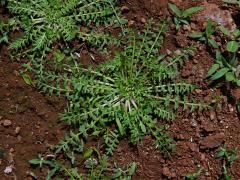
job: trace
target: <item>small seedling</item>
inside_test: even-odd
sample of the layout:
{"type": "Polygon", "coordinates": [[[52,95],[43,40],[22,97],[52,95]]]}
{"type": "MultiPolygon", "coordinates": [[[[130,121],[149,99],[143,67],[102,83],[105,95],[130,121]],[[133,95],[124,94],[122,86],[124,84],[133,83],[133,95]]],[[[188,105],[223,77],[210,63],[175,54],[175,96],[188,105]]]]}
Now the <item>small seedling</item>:
{"type": "Polygon", "coordinates": [[[215,32],[215,27],[212,20],[210,19],[208,19],[206,28],[205,28],[204,32],[196,32],[189,35],[189,37],[196,39],[200,41],[205,42],[206,45],[209,45],[216,49],[218,49],[219,48],[217,42],[215,41],[213,36],[215,32]]]}
{"type": "Polygon", "coordinates": [[[197,179],[200,175],[203,169],[204,168],[200,168],[197,172],[189,173],[186,175],[185,176],[185,180],[197,180],[197,179]]]}
{"type": "Polygon", "coordinates": [[[236,83],[239,87],[240,86],[239,71],[237,67],[237,60],[236,54],[232,54],[232,57],[228,58],[226,58],[218,51],[216,51],[216,57],[215,62],[210,69],[207,75],[210,79],[214,81],[223,77],[228,81],[236,83]]]}
{"type": "Polygon", "coordinates": [[[202,6],[199,6],[191,7],[185,10],[181,10],[174,4],[168,3],[168,5],[170,9],[174,15],[173,21],[175,25],[177,31],[178,30],[179,30],[181,26],[181,25],[185,24],[188,25],[189,23],[190,17],[195,13],[200,11],[204,9],[202,6]]]}
{"type": "Polygon", "coordinates": [[[230,168],[233,163],[237,158],[237,148],[236,148],[229,150],[224,147],[225,148],[221,148],[218,154],[218,158],[219,157],[223,158],[223,163],[222,167],[223,171],[222,178],[226,180],[231,180],[231,177],[228,172],[228,168],[230,168]]]}
{"type": "Polygon", "coordinates": [[[219,28],[222,33],[227,36],[230,40],[231,41],[227,42],[226,49],[228,52],[233,53],[237,53],[237,52],[239,48],[240,34],[240,30],[238,29],[234,29],[236,30],[232,31],[228,29],[223,26],[220,26],[219,28]]]}
{"type": "Polygon", "coordinates": [[[58,179],[59,178],[64,178],[72,180],[83,180],[85,176],[88,179],[119,179],[130,180],[131,178],[134,174],[137,168],[137,167],[136,163],[133,163],[123,169],[115,165],[115,167],[110,167],[110,166],[108,162],[108,157],[105,155],[99,156],[98,159],[91,158],[87,159],[87,163],[86,161],[85,166],[87,168],[87,172],[83,173],[79,172],[79,170],[75,167],[71,167],[71,168],[64,166],[61,162],[54,160],[56,159],[47,160],[41,156],[39,155],[38,159],[34,159],[29,161],[30,164],[34,166],[40,166],[38,167],[48,166],[49,170],[46,177],[46,180],[50,180],[54,178],[58,179]]]}
{"type": "Polygon", "coordinates": [[[227,167],[228,166],[232,165],[232,164],[237,158],[237,148],[236,148],[229,150],[225,148],[221,148],[218,154],[218,158],[219,157],[225,158],[226,162],[227,167]]]}

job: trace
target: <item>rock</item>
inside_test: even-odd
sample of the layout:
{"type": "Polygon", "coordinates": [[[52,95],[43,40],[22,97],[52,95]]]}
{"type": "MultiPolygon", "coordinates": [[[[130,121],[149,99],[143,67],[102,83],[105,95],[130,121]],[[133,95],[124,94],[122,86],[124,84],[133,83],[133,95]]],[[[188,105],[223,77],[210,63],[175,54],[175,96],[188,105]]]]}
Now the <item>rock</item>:
{"type": "Polygon", "coordinates": [[[7,120],[3,120],[2,123],[4,127],[8,127],[12,125],[12,124],[11,120],[5,119],[7,120]]]}
{"type": "Polygon", "coordinates": [[[19,76],[19,72],[15,70],[14,69],[13,73],[15,76],[19,76]]]}
{"type": "Polygon", "coordinates": [[[125,13],[129,12],[129,8],[126,6],[122,6],[121,9],[122,12],[125,13]]]}
{"type": "Polygon", "coordinates": [[[195,91],[197,94],[201,94],[203,91],[200,89],[195,89],[195,91]]]}
{"type": "Polygon", "coordinates": [[[169,168],[168,167],[164,167],[162,171],[162,174],[167,177],[171,178],[175,178],[176,177],[176,173],[171,172],[169,168]]]}
{"type": "Polygon", "coordinates": [[[187,31],[191,31],[191,27],[188,25],[183,25],[183,30],[187,31]]]}
{"type": "Polygon", "coordinates": [[[229,10],[222,10],[218,5],[214,3],[210,3],[206,1],[204,1],[203,4],[204,10],[203,10],[199,12],[194,14],[193,17],[194,18],[202,24],[204,25],[205,23],[205,26],[208,18],[209,20],[209,18],[213,21],[220,25],[222,25],[232,30],[236,28],[236,23],[235,25],[234,20],[231,14],[231,11],[229,10]]]}
{"type": "Polygon", "coordinates": [[[9,152],[12,153],[15,151],[14,148],[10,148],[9,152]]]}
{"type": "Polygon", "coordinates": [[[195,152],[199,152],[199,149],[197,144],[193,143],[189,143],[188,146],[189,147],[191,151],[195,152]]]}
{"type": "Polygon", "coordinates": [[[202,124],[203,122],[202,126],[201,126],[204,131],[209,132],[213,132],[217,129],[215,129],[213,124],[208,122],[203,121],[202,124]]]}
{"type": "Polygon", "coordinates": [[[205,161],[206,157],[205,154],[201,153],[200,158],[201,161],[205,161]]]}
{"type": "Polygon", "coordinates": [[[210,119],[213,120],[216,118],[216,114],[212,109],[210,112],[210,119]]]}
{"type": "Polygon", "coordinates": [[[196,30],[197,30],[196,24],[194,23],[190,23],[190,25],[191,29],[195,31],[196,30]]]}
{"type": "Polygon", "coordinates": [[[17,136],[20,132],[21,128],[20,127],[16,127],[15,132],[15,133],[17,136]]]}
{"type": "Polygon", "coordinates": [[[200,149],[211,149],[219,147],[224,141],[224,134],[222,133],[218,133],[220,134],[211,135],[206,137],[202,140],[200,142],[200,149]]]}
{"type": "Polygon", "coordinates": [[[193,117],[190,121],[191,126],[193,127],[197,127],[198,125],[197,121],[196,121],[193,117]]]}
{"type": "Polygon", "coordinates": [[[232,105],[230,104],[228,104],[228,107],[230,112],[234,112],[234,109],[232,105]]]}
{"type": "Polygon", "coordinates": [[[141,23],[145,24],[146,23],[146,19],[143,17],[140,19],[141,23]]]}
{"type": "Polygon", "coordinates": [[[133,20],[129,20],[128,23],[129,28],[130,27],[134,25],[135,23],[135,21],[133,20]]]}
{"type": "Polygon", "coordinates": [[[5,174],[11,174],[13,170],[12,167],[13,166],[7,166],[4,171],[5,174]]]}
{"type": "Polygon", "coordinates": [[[166,49],[167,56],[168,55],[169,55],[173,52],[168,49],[166,49]]]}

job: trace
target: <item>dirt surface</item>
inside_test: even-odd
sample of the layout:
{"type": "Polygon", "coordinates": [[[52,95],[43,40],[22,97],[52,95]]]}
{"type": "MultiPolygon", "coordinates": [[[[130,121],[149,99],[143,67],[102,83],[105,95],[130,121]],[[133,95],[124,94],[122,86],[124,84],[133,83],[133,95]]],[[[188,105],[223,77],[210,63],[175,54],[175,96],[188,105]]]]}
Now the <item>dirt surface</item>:
{"type": "Polygon", "coordinates": [[[48,150],[49,146],[57,143],[64,136],[64,126],[57,123],[58,113],[62,111],[65,104],[63,101],[59,101],[57,98],[45,96],[29,86],[28,87],[19,75],[18,71],[20,67],[19,63],[9,61],[6,57],[6,47],[2,47],[0,59],[0,135],[0,150],[5,152],[4,158],[0,160],[0,175],[2,180],[7,179],[13,179],[13,177],[6,176],[3,172],[7,166],[12,166],[15,177],[20,180],[23,179],[27,179],[28,172],[33,171],[29,166],[28,161],[37,157],[38,154],[45,154],[48,150]]]}
{"type": "MultiPolygon", "coordinates": [[[[186,36],[185,32],[181,32],[177,33],[171,28],[167,35],[162,52],[172,51],[178,48],[193,44],[197,46],[196,54],[192,57],[190,61],[186,62],[181,71],[181,76],[190,82],[198,85],[199,89],[195,91],[193,95],[200,99],[210,101],[215,98],[222,96],[220,103],[221,108],[213,109],[208,111],[192,113],[184,113],[172,123],[169,132],[174,139],[177,145],[177,149],[170,159],[164,158],[160,152],[153,146],[153,141],[150,136],[145,137],[144,141],[135,146],[130,146],[123,140],[118,147],[112,159],[123,165],[135,161],[138,165],[138,169],[133,179],[149,179],[153,180],[166,179],[183,179],[185,174],[191,172],[195,172],[202,167],[203,171],[199,179],[206,180],[220,179],[222,168],[222,160],[216,156],[219,149],[225,145],[229,148],[238,147],[240,150],[240,122],[234,104],[230,104],[228,100],[228,91],[232,91],[239,99],[239,89],[229,90],[227,86],[220,89],[216,89],[209,85],[205,79],[207,73],[214,60],[205,46],[190,40],[186,36]]],[[[0,179],[12,179],[2,173],[7,166],[12,165],[14,174],[18,179],[27,179],[27,172],[34,171],[40,178],[47,172],[38,169],[34,170],[29,167],[28,160],[34,158],[39,154],[46,154],[50,144],[56,144],[63,135],[65,127],[57,123],[58,112],[61,112],[65,105],[64,101],[59,101],[57,98],[45,96],[39,93],[33,88],[27,86],[18,74],[19,64],[15,62],[10,62],[6,57],[6,50],[2,47],[0,59],[0,129],[0,150],[4,150],[7,154],[3,159],[0,159],[0,179]]],[[[129,26],[141,26],[150,18],[157,18],[170,15],[167,9],[167,0],[132,0],[126,1],[122,0],[120,3],[123,13],[129,20],[129,26]]],[[[182,8],[185,8],[206,3],[200,0],[171,0],[182,8]]],[[[238,159],[229,170],[233,180],[240,180],[240,155],[238,152],[238,159]]],[[[220,0],[207,1],[214,4],[220,10],[226,10],[226,8],[220,0]]],[[[192,30],[200,30],[199,19],[193,18],[192,30]]]]}

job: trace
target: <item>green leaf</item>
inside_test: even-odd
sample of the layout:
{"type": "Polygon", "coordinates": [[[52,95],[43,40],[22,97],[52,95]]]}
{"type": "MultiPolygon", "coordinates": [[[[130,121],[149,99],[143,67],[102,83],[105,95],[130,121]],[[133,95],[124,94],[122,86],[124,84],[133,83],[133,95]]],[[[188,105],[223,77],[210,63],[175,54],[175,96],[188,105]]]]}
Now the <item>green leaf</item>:
{"type": "Polygon", "coordinates": [[[86,160],[87,159],[92,156],[93,152],[93,148],[91,148],[86,151],[85,151],[83,156],[86,160]]]}
{"type": "Polygon", "coordinates": [[[216,60],[218,63],[222,62],[222,60],[223,56],[222,56],[220,51],[216,51],[216,60]]]}
{"type": "Polygon", "coordinates": [[[237,80],[236,84],[237,82],[237,86],[240,86],[240,80],[237,80]]]}
{"type": "Polygon", "coordinates": [[[60,63],[64,60],[65,56],[60,50],[56,50],[54,53],[54,57],[56,62],[59,63],[60,63]]]}
{"type": "Polygon", "coordinates": [[[227,43],[227,51],[234,53],[238,51],[239,47],[239,43],[235,41],[231,41],[227,43]]]}
{"type": "Polygon", "coordinates": [[[122,171],[121,170],[117,170],[112,176],[111,178],[113,179],[117,179],[118,178],[122,175],[122,171]]]}
{"type": "Polygon", "coordinates": [[[210,19],[208,19],[206,29],[206,35],[208,39],[210,39],[212,34],[214,33],[213,24],[212,20],[210,19]]]}
{"type": "Polygon", "coordinates": [[[41,167],[43,163],[44,160],[42,158],[40,159],[33,159],[29,161],[30,164],[35,165],[39,165],[41,167]]]}
{"type": "Polygon", "coordinates": [[[208,77],[215,73],[220,66],[218,65],[220,64],[214,64],[210,69],[208,72],[207,77],[208,77]]]}
{"type": "Polygon", "coordinates": [[[128,172],[128,176],[132,176],[135,172],[137,168],[137,164],[135,162],[133,163],[132,164],[128,172]]]}
{"type": "Polygon", "coordinates": [[[142,121],[140,121],[140,127],[142,131],[142,132],[146,133],[146,128],[144,124],[143,125],[142,121]]]}
{"type": "Polygon", "coordinates": [[[189,8],[185,10],[184,10],[182,14],[183,18],[186,18],[192,15],[192,14],[203,10],[205,8],[202,6],[197,6],[189,8]]]}
{"type": "Polygon", "coordinates": [[[233,81],[235,78],[235,76],[233,72],[228,72],[226,75],[226,80],[229,81],[233,81]]]}
{"type": "Polygon", "coordinates": [[[187,20],[181,19],[179,21],[184,24],[189,25],[189,22],[187,20]]]}
{"type": "Polygon", "coordinates": [[[235,29],[237,30],[234,30],[233,35],[236,39],[237,38],[240,36],[240,30],[239,29],[235,29]]]}
{"type": "Polygon", "coordinates": [[[192,33],[188,35],[190,38],[198,39],[199,38],[203,37],[203,33],[201,32],[195,32],[197,33],[192,33]]]}
{"type": "Polygon", "coordinates": [[[59,167],[55,167],[54,169],[48,171],[48,173],[46,177],[46,180],[52,180],[52,178],[59,169],[59,167]]]}
{"type": "Polygon", "coordinates": [[[211,78],[211,80],[215,80],[220,78],[226,74],[229,70],[228,68],[222,68],[222,69],[216,72],[211,78]]]}
{"type": "Polygon", "coordinates": [[[8,43],[8,36],[4,34],[2,37],[0,35],[0,43],[5,43],[3,42],[8,43]]]}
{"type": "Polygon", "coordinates": [[[31,78],[28,74],[24,73],[21,73],[21,75],[23,79],[27,85],[33,85],[33,82],[31,78]]]}
{"type": "Polygon", "coordinates": [[[213,39],[209,39],[208,41],[211,46],[216,49],[218,49],[219,48],[217,42],[213,39]]]}
{"type": "Polygon", "coordinates": [[[182,11],[174,4],[168,3],[168,5],[171,10],[174,14],[175,15],[179,17],[182,17],[182,11]]]}
{"type": "Polygon", "coordinates": [[[223,26],[220,26],[219,28],[222,33],[230,37],[231,35],[231,31],[223,26]]]}
{"type": "Polygon", "coordinates": [[[120,121],[119,118],[116,118],[116,122],[120,133],[122,135],[124,135],[124,130],[120,121]]]}

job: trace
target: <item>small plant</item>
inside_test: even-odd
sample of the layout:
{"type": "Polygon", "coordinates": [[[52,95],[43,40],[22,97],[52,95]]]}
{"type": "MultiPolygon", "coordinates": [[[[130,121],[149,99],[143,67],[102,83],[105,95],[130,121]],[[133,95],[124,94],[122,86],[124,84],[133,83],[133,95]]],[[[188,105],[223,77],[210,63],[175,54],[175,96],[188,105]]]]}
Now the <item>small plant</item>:
{"type": "Polygon", "coordinates": [[[197,178],[201,175],[203,168],[200,168],[197,172],[189,173],[185,175],[185,180],[197,180],[197,178]]]}
{"type": "Polygon", "coordinates": [[[227,180],[231,180],[231,177],[228,172],[228,169],[237,158],[237,148],[236,148],[229,150],[225,148],[221,148],[218,154],[218,158],[219,157],[223,158],[223,172],[222,179],[227,180]]]}
{"type": "Polygon", "coordinates": [[[240,34],[240,30],[238,29],[234,29],[236,30],[232,31],[228,29],[223,26],[220,26],[219,28],[222,33],[227,36],[228,39],[229,39],[226,46],[226,49],[228,52],[235,53],[238,51],[239,47],[240,34]]]}
{"type": "Polygon", "coordinates": [[[179,30],[181,26],[181,25],[185,24],[188,25],[189,23],[190,18],[193,14],[202,10],[204,9],[202,8],[204,7],[200,6],[191,7],[185,10],[181,10],[174,4],[168,3],[168,5],[170,9],[174,15],[173,21],[175,25],[177,31],[178,30],[179,30]]]}
{"type": "Polygon", "coordinates": [[[189,35],[189,37],[196,39],[203,42],[207,45],[209,45],[216,49],[218,49],[219,48],[217,43],[214,39],[214,36],[213,36],[215,33],[215,27],[212,20],[210,19],[208,19],[206,27],[204,31],[205,32],[196,32],[189,35]]]}
{"type": "Polygon", "coordinates": [[[30,1],[26,0],[17,1],[13,0],[8,0],[7,7],[9,11],[13,16],[13,17],[9,19],[8,23],[0,23],[0,31],[6,30],[0,40],[3,42],[8,42],[7,35],[11,30],[21,32],[18,38],[14,39],[10,44],[11,49],[20,52],[21,55],[35,55],[41,56],[52,50],[53,43],[60,42],[65,48],[70,41],[77,40],[95,47],[100,48],[107,44],[111,43],[115,44],[118,41],[105,33],[101,33],[91,26],[93,24],[97,27],[102,25],[109,26],[120,26],[127,21],[122,18],[117,8],[114,8],[115,0],[85,0],[81,1],[75,0],[67,0],[63,2],[62,0],[45,0],[41,1],[35,0],[30,1]]]}
{"type": "MultiPolygon", "coordinates": [[[[117,166],[113,167],[109,166],[108,161],[108,157],[105,155],[101,156],[100,155],[98,160],[91,158],[90,158],[86,161],[85,162],[85,166],[88,170],[87,173],[83,173],[79,172],[77,168],[73,167],[69,168],[65,166],[60,162],[59,162],[54,159],[47,160],[47,159],[39,155],[38,159],[33,159],[28,162],[33,166],[37,166],[41,167],[48,166],[49,170],[46,177],[46,180],[50,180],[54,178],[66,178],[72,180],[77,180],[90,179],[95,180],[93,179],[100,180],[111,179],[115,179],[130,180],[131,178],[134,174],[137,168],[136,163],[133,163],[123,169],[117,166]]],[[[36,178],[37,178],[35,174],[34,176],[36,178]]]]}
{"type": "Polygon", "coordinates": [[[228,81],[235,83],[239,86],[240,86],[240,82],[239,75],[240,71],[237,65],[238,59],[236,56],[236,54],[234,54],[228,59],[227,59],[218,51],[216,51],[216,57],[215,62],[210,69],[207,76],[213,81],[223,77],[228,81]]]}
{"type": "Polygon", "coordinates": [[[74,154],[74,146],[77,152],[82,150],[82,143],[88,136],[103,137],[106,147],[106,154],[112,154],[117,146],[121,138],[127,137],[132,144],[136,144],[143,139],[144,135],[151,134],[155,139],[155,146],[169,156],[169,152],[173,151],[175,146],[172,139],[166,133],[167,125],[158,125],[158,119],[162,119],[171,120],[175,119],[177,110],[181,105],[185,110],[189,108],[190,110],[206,108],[207,105],[188,101],[187,94],[193,90],[196,86],[182,82],[175,82],[174,79],[178,74],[178,68],[193,52],[193,48],[182,49],[179,54],[175,54],[171,57],[157,54],[163,42],[164,34],[166,30],[166,25],[163,21],[155,28],[152,23],[148,24],[141,34],[133,32],[128,32],[129,35],[127,45],[123,51],[116,54],[114,59],[103,64],[95,69],[89,68],[84,68],[80,65],[69,66],[64,69],[68,72],[63,75],[49,73],[42,82],[38,82],[38,87],[47,92],[60,94],[65,93],[70,103],[69,109],[61,115],[61,120],[75,127],[79,127],[76,131],[72,132],[71,137],[64,140],[60,143],[58,152],[63,151],[70,155],[74,154]]]}

